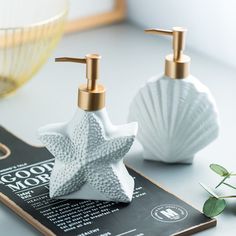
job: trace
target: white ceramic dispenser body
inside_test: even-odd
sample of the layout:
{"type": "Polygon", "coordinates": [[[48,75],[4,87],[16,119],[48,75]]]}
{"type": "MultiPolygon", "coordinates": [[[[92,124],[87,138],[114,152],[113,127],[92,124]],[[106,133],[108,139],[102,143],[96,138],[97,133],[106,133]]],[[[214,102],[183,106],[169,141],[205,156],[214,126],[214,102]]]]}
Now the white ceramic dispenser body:
{"type": "Polygon", "coordinates": [[[99,68],[101,56],[97,54],[89,54],[84,58],[71,58],[67,57],[59,58],[55,60],[63,62],[68,61],[86,64],[86,74],[87,84],[83,84],[79,86],[78,95],[78,108],[72,120],[66,123],[61,123],[48,125],[39,129],[39,138],[46,147],[55,157],[55,163],[50,178],[50,185],[49,194],[51,198],[99,200],[121,202],[131,202],[134,188],[134,180],[129,174],[123,162],[124,157],[131,147],[136,136],[138,127],[136,122],[118,126],[113,125],[110,120],[105,107],[105,88],[100,84],[96,84],[99,77],[99,68]]]}
{"type": "Polygon", "coordinates": [[[187,29],[180,27],[173,27],[172,30],[155,29],[148,29],[144,32],[172,37],[172,47],[173,53],[165,56],[165,64],[164,75],[151,78],[139,91],[133,100],[130,107],[129,118],[130,121],[138,121],[139,125],[139,129],[137,137],[143,146],[145,159],[160,161],[168,163],[192,163],[195,153],[205,147],[215,139],[216,139],[219,133],[219,124],[218,113],[215,102],[208,88],[197,79],[190,74],[190,57],[183,53],[185,46],[185,38],[187,29]]]}
{"type": "Polygon", "coordinates": [[[213,97],[208,88],[197,79],[190,75],[186,78],[182,79],[173,79],[162,75],[151,78],[139,91],[131,103],[128,121],[137,121],[139,125],[139,129],[137,138],[143,146],[145,159],[159,161],[169,163],[192,163],[195,154],[218,137],[219,131],[219,124],[218,111],[213,97]]]}
{"type": "Polygon", "coordinates": [[[129,174],[123,162],[123,157],[129,150],[135,138],[137,131],[137,123],[133,123],[117,126],[113,126],[109,118],[105,107],[101,110],[93,112],[85,112],[79,109],[71,121],[67,123],[63,123],[48,125],[39,129],[39,137],[42,143],[46,145],[47,149],[55,156],[55,162],[50,179],[50,198],[75,199],[83,199],[100,200],[122,202],[130,202],[132,198],[134,186],[134,180],[129,174]]]}

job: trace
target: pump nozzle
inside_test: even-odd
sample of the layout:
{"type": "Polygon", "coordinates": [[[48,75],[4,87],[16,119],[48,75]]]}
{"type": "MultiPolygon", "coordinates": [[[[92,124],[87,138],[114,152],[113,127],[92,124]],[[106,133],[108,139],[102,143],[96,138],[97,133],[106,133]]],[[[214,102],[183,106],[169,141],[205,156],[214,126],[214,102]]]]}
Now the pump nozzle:
{"type": "Polygon", "coordinates": [[[87,85],[82,85],[79,87],[78,100],[78,106],[82,109],[87,111],[91,111],[98,110],[104,107],[105,105],[105,88],[101,85],[97,85],[97,81],[99,78],[99,68],[101,56],[97,54],[89,54],[82,58],[75,58],[67,57],[55,58],[56,63],[57,62],[72,62],[86,64],[86,71],[87,85]]]}
{"type": "Polygon", "coordinates": [[[55,61],[58,62],[72,62],[86,64],[86,77],[88,80],[87,84],[87,88],[88,90],[92,90],[96,89],[96,81],[99,77],[99,67],[101,56],[97,54],[89,54],[84,57],[86,58],[75,58],[67,57],[55,58],[55,61]]]}
{"type": "Polygon", "coordinates": [[[181,27],[173,27],[173,30],[154,29],[149,29],[145,30],[145,32],[150,33],[158,34],[160,35],[164,35],[173,36],[173,46],[174,56],[174,60],[179,60],[185,47],[185,41],[186,29],[181,27]]]}
{"type": "Polygon", "coordinates": [[[155,29],[148,29],[144,32],[151,33],[162,35],[172,36],[173,38],[172,45],[173,51],[173,55],[168,55],[166,58],[165,74],[170,77],[173,78],[178,79],[187,77],[189,74],[189,70],[190,58],[187,56],[183,54],[183,53],[185,46],[185,38],[187,29],[186,29],[182,27],[173,27],[173,29],[171,30],[155,29]]]}
{"type": "Polygon", "coordinates": [[[55,58],[55,62],[70,62],[81,63],[86,64],[86,58],[77,58],[65,57],[61,57],[59,58],[55,58]]]}

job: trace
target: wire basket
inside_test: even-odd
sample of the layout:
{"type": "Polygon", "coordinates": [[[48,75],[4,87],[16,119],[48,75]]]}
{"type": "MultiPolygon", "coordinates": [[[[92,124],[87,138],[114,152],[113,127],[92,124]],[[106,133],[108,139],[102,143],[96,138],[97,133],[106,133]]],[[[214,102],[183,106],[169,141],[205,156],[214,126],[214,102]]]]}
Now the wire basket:
{"type": "Polygon", "coordinates": [[[56,46],[63,32],[64,27],[68,10],[68,4],[66,0],[6,0],[0,0],[0,97],[5,96],[15,91],[25,83],[32,78],[35,73],[39,70],[49,57],[52,51],[56,46]]]}

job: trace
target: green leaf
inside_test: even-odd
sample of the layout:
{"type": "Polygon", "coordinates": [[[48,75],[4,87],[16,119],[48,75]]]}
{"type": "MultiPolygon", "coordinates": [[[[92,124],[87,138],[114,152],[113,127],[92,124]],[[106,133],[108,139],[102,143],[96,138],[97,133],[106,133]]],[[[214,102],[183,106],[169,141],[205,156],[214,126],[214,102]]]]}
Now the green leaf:
{"type": "Polygon", "coordinates": [[[211,164],[210,167],[214,172],[221,176],[226,176],[230,174],[223,166],[216,164],[211,164]]]}
{"type": "Polygon", "coordinates": [[[216,198],[218,198],[220,197],[209,188],[209,187],[202,183],[199,184],[212,196],[216,198]]]}
{"type": "Polygon", "coordinates": [[[203,208],[203,212],[206,216],[210,217],[214,217],[220,214],[221,213],[222,213],[226,206],[226,201],[223,199],[219,199],[214,197],[210,197],[204,204],[203,208]]]}

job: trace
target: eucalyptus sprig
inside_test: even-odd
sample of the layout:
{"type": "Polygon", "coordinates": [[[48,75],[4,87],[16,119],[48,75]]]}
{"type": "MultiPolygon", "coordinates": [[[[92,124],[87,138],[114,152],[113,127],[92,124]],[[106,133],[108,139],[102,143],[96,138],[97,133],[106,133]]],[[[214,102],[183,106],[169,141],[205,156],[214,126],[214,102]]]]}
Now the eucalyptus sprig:
{"type": "MultiPolygon", "coordinates": [[[[205,185],[201,183],[200,183],[203,188],[208,192],[210,196],[206,201],[204,204],[203,208],[203,212],[206,216],[211,217],[213,217],[218,215],[223,212],[226,207],[227,204],[225,199],[234,198],[236,198],[236,195],[220,196],[217,194],[211,189],[205,185]]],[[[220,165],[216,164],[211,164],[210,166],[211,170],[215,172],[217,174],[222,177],[222,179],[215,187],[215,189],[218,188],[222,185],[232,188],[232,189],[236,190],[236,186],[234,186],[226,182],[230,177],[235,176],[236,176],[236,174],[228,171],[227,169],[220,165]]]]}

